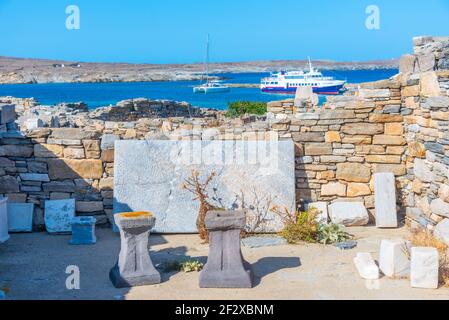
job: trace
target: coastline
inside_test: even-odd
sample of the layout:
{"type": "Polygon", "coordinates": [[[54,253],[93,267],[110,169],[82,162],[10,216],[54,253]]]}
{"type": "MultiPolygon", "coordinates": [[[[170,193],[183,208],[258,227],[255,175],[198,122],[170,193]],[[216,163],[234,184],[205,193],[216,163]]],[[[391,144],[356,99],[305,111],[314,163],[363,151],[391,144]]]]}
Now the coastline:
{"type": "MultiPolygon", "coordinates": [[[[33,84],[56,83],[123,83],[177,81],[195,81],[203,79],[203,65],[199,63],[187,64],[138,64],[116,63],[93,63],[71,62],[54,60],[29,59],[5,57],[0,57],[0,84],[33,84]]],[[[280,60],[278,61],[210,63],[210,73],[217,75],[228,73],[256,73],[282,70],[307,69],[307,61],[303,60],[280,60]]],[[[398,60],[355,62],[339,62],[318,60],[313,62],[317,68],[324,71],[329,70],[339,71],[346,70],[364,70],[397,69],[399,65],[398,60]]]]}

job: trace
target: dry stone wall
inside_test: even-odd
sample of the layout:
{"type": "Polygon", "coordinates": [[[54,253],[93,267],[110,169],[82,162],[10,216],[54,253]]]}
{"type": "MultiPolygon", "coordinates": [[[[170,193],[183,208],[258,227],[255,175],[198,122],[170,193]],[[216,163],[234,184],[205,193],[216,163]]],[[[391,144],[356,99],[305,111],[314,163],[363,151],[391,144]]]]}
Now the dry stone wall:
{"type": "Polygon", "coordinates": [[[63,128],[39,128],[27,131],[22,124],[19,129],[11,122],[0,125],[0,195],[4,195],[14,202],[35,202],[35,225],[43,225],[44,200],[75,198],[78,215],[96,215],[98,224],[108,223],[112,213],[114,166],[114,141],[150,139],[157,140],[244,140],[291,139],[295,142],[296,194],[298,207],[304,208],[307,203],[319,201],[362,201],[374,217],[374,174],[378,172],[393,172],[396,178],[398,207],[410,224],[432,229],[449,214],[449,96],[449,73],[446,69],[449,38],[415,38],[415,53],[401,59],[401,73],[393,78],[359,85],[341,96],[331,97],[322,108],[314,108],[313,103],[291,100],[269,102],[267,117],[246,117],[239,119],[225,119],[221,112],[183,109],[187,114],[163,113],[171,108],[162,108],[156,113],[152,103],[143,107],[141,99],[124,102],[120,108],[104,108],[90,113],[75,111],[58,124],[63,128]]]}

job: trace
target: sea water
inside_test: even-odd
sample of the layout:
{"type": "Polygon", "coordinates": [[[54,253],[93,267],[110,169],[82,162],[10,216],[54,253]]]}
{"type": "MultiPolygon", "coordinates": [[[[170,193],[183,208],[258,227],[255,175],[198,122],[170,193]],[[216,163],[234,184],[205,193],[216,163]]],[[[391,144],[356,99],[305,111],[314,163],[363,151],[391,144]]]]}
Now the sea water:
{"type": "MultiPolygon", "coordinates": [[[[209,94],[193,94],[193,87],[199,84],[199,81],[177,81],[175,82],[148,82],[126,83],[67,83],[0,85],[0,96],[12,96],[20,98],[35,98],[43,105],[53,105],[64,102],[84,102],[92,109],[99,107],[113,105],[122,100],[136,98],[161,99],[180,101],[185,101],[194,106],[224,110],[228,108],[228,103],[236,101],[257,101],[266,102],[293,97],[288,95],[270,94],[261,93],[259,88],[231,88],[229,92],[209,94]]],[[[350,83],[357,83],[374,81],[388,78],[398,73],[398,69],[381,69],[377,70],[323,71],[324,76],[332,76],[337,79],[346,80],[350,83]]],[[[217,75],[223,77],[226,83],[245,83],[256,84],[260,83],[261,78],[269,76],[269,73],[226,73],[217,75]]],[[[325,96],[321,96],[320,101],[325,100],[325,96]]]]}

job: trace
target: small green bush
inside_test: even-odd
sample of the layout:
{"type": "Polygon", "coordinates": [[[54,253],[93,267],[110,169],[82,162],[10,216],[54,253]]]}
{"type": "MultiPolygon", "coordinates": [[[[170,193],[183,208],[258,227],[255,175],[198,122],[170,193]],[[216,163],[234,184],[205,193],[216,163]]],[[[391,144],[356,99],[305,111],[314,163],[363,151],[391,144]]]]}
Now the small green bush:
{"type": "Polygon", "coordinates": [[[318,241],[323,244],[327,245],[329,244],[333,244],[350,240],[352,237],[350,234],[345,231],[344,226],[332,223],[328,224],[321,224],[319,228],[318,235],[318,241]]]}
{"type": "Polygon", "coordinates": [[[180,264],[180,271],[187,272],[185,273],[194,272],[200,272],[203,268],[204,267],[203,263],[200,262],[196,260],[187,260],[180,264]]]}
{"type": "Polygon", "coordinates": [[[239,101],[238,101],[230,103],[229,102],[229,107],[226,116],[232,118],[236,118],[246,114],[253,115],[265,115],[267,112],[267,104],[264,102],[239,101]]]}

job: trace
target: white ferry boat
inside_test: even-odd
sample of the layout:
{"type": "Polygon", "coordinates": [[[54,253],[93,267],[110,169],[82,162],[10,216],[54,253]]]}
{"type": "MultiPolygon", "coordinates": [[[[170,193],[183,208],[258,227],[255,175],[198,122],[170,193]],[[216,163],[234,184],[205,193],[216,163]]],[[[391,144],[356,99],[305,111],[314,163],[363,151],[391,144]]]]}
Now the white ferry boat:
{"type": "Polygon", "coordinates": [[[302,71],[296,71],[272,73],[270,77],[261,79],[261,88],[262,92],[271,93],[282,93],[295,94],[298,87],[312,87],[314,93],[328,95],[336,95],[342,92],[346,81],[342,80],[336,80],[332,77],[324,77],[322,73],[312,67],[310,60],[309,61],[310,70],[306,73],[302,71]]]}

